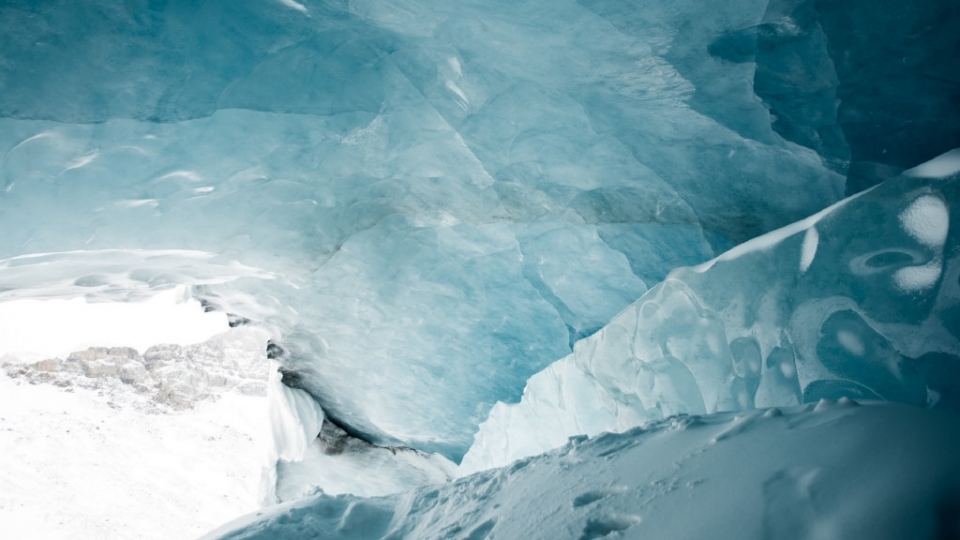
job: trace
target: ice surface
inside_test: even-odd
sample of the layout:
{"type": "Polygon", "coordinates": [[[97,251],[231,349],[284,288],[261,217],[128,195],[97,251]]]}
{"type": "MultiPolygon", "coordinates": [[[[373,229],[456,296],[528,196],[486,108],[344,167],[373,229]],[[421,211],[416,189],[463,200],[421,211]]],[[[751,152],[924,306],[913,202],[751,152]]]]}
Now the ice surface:
{"type": "Polygon", "coordinates": [[[619,431],[679,413],[697,414],[794,404],[843,397],[892,400],[959,411],[960,380],[942,371],[960,361],[960,262],[957,242],[949,227],[960,219],[955,202],[960,200],[957,177],[927,179],[905,176],[840,202],[814,216],[741,245],[698,267],[676,270],[591,337],[577,343],[573,353],[532,377],[519,404],[497,403],[461,464],[464,474],[498,466],[557,447],[574,435],[619,431]]]}
{"type": "Polygon", "coordinates": [[[320,496],[251,514],[204,536],[202,540],[289,540],[313,538],[415,539],[554,538],[732,538],[755,539],[837,538],[871,540],[942,537],[957,531],[960,464],[954,453],[960,441],[960,425],[955,415],[890,403],[858,407],[854,401],[822,401],[815,405],[703,417],[682,416],[622,434],[606,434],[592,439],[576,438],[557,451],[463,478],[450,485],[376,498],[320,496]]]}
{"type": "MultiPolygon", "coordinates": [[[[927,10],[885,1],[884,18],[860,2],[733,0],[705,11],[696,0],[633,3],[602,0],[506,2],[424,0],[292,1],[239,0],[222,4],[189,1],[13,0],[0,8],[0,299],[84,296],[92,300],[141,298],[186,283],[207,306],[262,324],[287,354],[278,358],[332,419],[376,444],[409,446],[459,459],[494,402],[519,400],[526,379],[555,360],[679,266],[698,264],[745,240],[808,216],[889,172],[915,165],[932,147],[956,147],[956,84],[949,58],[957,40],[951,0],[927,10]],[[910,57],[895,63],[887,42],[899,45],[910,57]],[[845,178],[850,159],[859,173],[845,178]],[[889,107],[917,100],[923,107],[889,107]]],[[[932,266],[903,271],[898,280],[903,290],[924,292],[942,275],[932,266]]],[[[816,272],[826,240],[824,235],[807,274],[816,272]]]]}

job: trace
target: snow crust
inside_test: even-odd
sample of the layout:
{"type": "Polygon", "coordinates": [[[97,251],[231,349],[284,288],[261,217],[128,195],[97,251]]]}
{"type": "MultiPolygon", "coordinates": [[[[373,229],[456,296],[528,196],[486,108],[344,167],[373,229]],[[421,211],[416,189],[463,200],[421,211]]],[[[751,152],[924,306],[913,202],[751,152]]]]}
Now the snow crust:
{"type": "Polygon", "coordinates": [[[675,414],[700,414],[793,404],[844,397],[881,399],[960,410],[954,397],[960,389],[960,380],[949,374],[960,358],[957,311],[960,307],[960,261],[948,228],[960,217],[954,202],[960,200],[957,184],[904,176],[840,203],[808,219],[742,245],[697,268],[678,269],[591,337],[577,343],[573,353],[530,378],[520,403],[498,403],[478,431],[474,443],[460,465],[464,474],[495,467],[560,446],[571,436],[618,432],[675,414]]]}
{"type": "Polygon", "coordinates": [[[618,434],[574,438],[559,450],[463,478],[450,485],[376,498],[323,495],[266,509],[237,520],[201,537],[206,540],[341,538],[390,539],[576,538],[728,538],[761,539],[823,538],[870,539],[933,538],[956,530],[960,463],[954,455],[960,438],[957,416],[903,405],[857,406],[855,402],[822,400],[815,405],[703,416],[683,415],[618,434]]]}

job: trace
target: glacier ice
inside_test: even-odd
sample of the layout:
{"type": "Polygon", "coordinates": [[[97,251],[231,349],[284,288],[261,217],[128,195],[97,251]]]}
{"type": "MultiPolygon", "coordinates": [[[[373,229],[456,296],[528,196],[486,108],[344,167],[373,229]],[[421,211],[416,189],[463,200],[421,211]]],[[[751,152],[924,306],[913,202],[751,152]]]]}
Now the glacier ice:
{"type": "Polygon", "coordinates": [[[794,404],[846,397],[889,400],[960,411],[960,378],[944,375],[960,361],[960,249],[950,227],[960,219],[955,201],[960,200],[956,175],[924,179],[922,172],[936,167],[926,164],[908,174],[842,201],[805,220],[747,242],[699,266],[678,269],[590,337],[577,343],[573,353],[530,378],[520,403],[495,405],[461,464],[463,474],[494,467],[562,445],[570,436],[622,430],[680,413],[697,414],[794,404]]]}
{"type": "Polygon", "coordinates": [[[960,426],[955,415],[896,404],[857,405],[853,400],[822,401],[816,405],[704,416],[680,416],[618,434],[574,438],[563,448],[498,469],[478,473],[444,486],[423,488],[387,497],[364,498],[322,495],[252,513],[205,535],[201,540],[289,540],[313,538],[415,539],[554,538],[731,538],[783,540],[801,538],[897,539],[947,537],[957,531],[960,466],[954,452],[960,441],[960,426]]]}
{"type": "MultiPolygon", "coordinates": [[[[956,1],[736,0],[708,6],[699,1],[535,0],[520,2],[409,0],[241,0],[225,3],[178,0],[7,0],[0,8],[0,300],[84,297],[91,301],[139,301],[182,285],[207,308],[228,313],[231,324],[262,326],[275,342],[271,354],[284,372],[270,384],[281,421],[266,488],[297,498],[316,489],[349,492],[333,474],[313,483],[305,478],[329,466],[322,429],[338,425],[357,449],[336,463],[345,470],[390,466],[398,486],[441,481],[467,450],[466,471],[491,466],[563,444],[567,435],[624,429],[673,414],[699,414],[852,395],[956,409],[957,279],[954,237],[956,151],[906,172],[916,189],[898,179],[807,221],[800,221],[960,144],[956,56],[960,19],[956,1]]],[[[576,533],[591,538],[634,519],[595,517],[576,533]]],[[[485,535],[496,525],[482,524],[466,534],[485,535]]]]}
{"type": "MultiPolygon", "coordinates": [[[[711,54],[709,44],[723,35],[761,23],[764,8],[755,2],[730,3],[715,17],[700,17],[697,1],[635,13],[635,6],[596,2],[502,5],[430,2],[232,2],[229,8],[181,1],[137,1],[124,6],[94,1],[6,2],[1,9],[0,98],[0,258],[9,269],[16,257],[116,250],[182,250],[216,254],[221,282],[200,284],[194,262],[181,260],[191,271],[148,262],[110,274],[92,268],[84,280],[63,261],[59,296],[119,297],[175,284],[195,284],[194,294],[210,306],[261,323],[288,354],[279,360],[302,375],[303,386],[343,427],[380,445],[401,444],[459,459],[493,402],[518,399],[527,377],[571,351],[571,343],[593,332],[676,266],[697,264],[746,239],[809,215],[843,196],[843,172],[821,154],[778,136],[767,107],[753,92],[753,65],[711,54]],[[252,270],[238,277],[233,260],[252,270]]],[[[8,294],[55,294],[30,280],[31,266],[8,294]]]]}

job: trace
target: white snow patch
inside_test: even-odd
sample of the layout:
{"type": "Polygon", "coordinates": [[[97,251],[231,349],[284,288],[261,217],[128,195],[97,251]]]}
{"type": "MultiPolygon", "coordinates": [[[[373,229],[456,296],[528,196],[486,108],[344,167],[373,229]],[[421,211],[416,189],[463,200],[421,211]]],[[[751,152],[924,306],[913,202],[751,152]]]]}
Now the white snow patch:
{"type": "Polygon", "coordinates": [[[159,182],[167,180],[182,179],[191,182],[201,182],[202,178],[198,173],[187,170],[178,170],[166,174],[156,179],[155,182],[159,182]]]}
{"type": "Polygon", "coordinates": [[[949,210],[944,202],[938,196],[926,195],[918,198],[905,210],[899,216],[900,222],[907,233],[919,242],[934,249],[942,249],[947,237],[949,229],[949,210]]]}
{"type": "Polygon", "coordinates": [[[841,345],[853,355],[862,357],[865,353],[865,347],[860,337],[849,331],[839,331],[837,334],[837,338],[841,345]]]}
{"type": "Polygon", "coordinates": [[[922,291],[931,287],[939,280],[942,270],[942,262],[939,257],[922,266],[910,266],[899,269],[894,275],[894,279],[897,287],[903,291],[908,292],[922,291]]]}
{"type": "Polygon", "coordinates": [[[0,538],[32,538],[50,540],[82,538],[88,540],[162,540],[195,537],[225,521],[256,509],[266,418],[265,398],[228,393],[189,410],[162,414],[144,412],[149,403],[133,392],[118,394],[80,388],[71,391],[45,384],[30,384],[9,378],[0,370],[0,538]]]}
{"type": "Polygon", "coordinates": [[[305,14],[309,14],[308,9],[302,4],[293,0],[279,0],[280,3],[288,7],[292,8],[305,14]]]}
{"type": "Polygon", "coordinates": [[[960,173],[960,148],[951,150],[920,165],[902,173],[907,176],[929,178],[945,178],[960,173]]]}
{"type": "Polygon", "coordinates": [[[803,273],[807,271],[814,259],[817,251],[819,240],[819,235],[815,226],[811,226],[807,231],[804,237],[801,250],[800,272],[803,273]]]}
{"type": "Polygon", "coordinates": [[[155,199],[133,199],[129,200],[123,200],[116,202],[117,206],[124,208],[137,208],[146,206],[151,208],[155,208],[159,206],[159,200],[155,199]]]}

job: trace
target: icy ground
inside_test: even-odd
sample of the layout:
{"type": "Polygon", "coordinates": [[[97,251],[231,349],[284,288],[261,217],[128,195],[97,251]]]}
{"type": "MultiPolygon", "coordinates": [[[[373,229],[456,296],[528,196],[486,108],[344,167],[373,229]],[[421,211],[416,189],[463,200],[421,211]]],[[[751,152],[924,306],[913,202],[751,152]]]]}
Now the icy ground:
{"type": "Polygon", "coordinates": [[[28,363],[11,363],[17,359],[8,355],[0,372],[0,538],[73,539],[97,540],[193,538],[227,520],[257,508],[267,428],[265,336],[255,329],[237,328],[194,346],[153,346],[142,357],[132,348],[92,349],[73,354],[65,361],[54,359],[28,363]]]}
{"type": "Polygon", "coordinates": [[[591,539],[602,538],[650,539],[721,538],[780,540],[955,538],[960,531],[960,461],[954,456],[960,441],[960,422],[956,416],[903,405],[881,404],[861,406],[850,400],[823,400],[817,404],[705,416],[683,415],[620,434],[575,438],[561,449],[517,462],[505,468],[481,472],[439,488],[425,488],[389,497],[367,498],[322,495],[262,510],[213,531],[201,540],[388,539],[591,539]]]}

